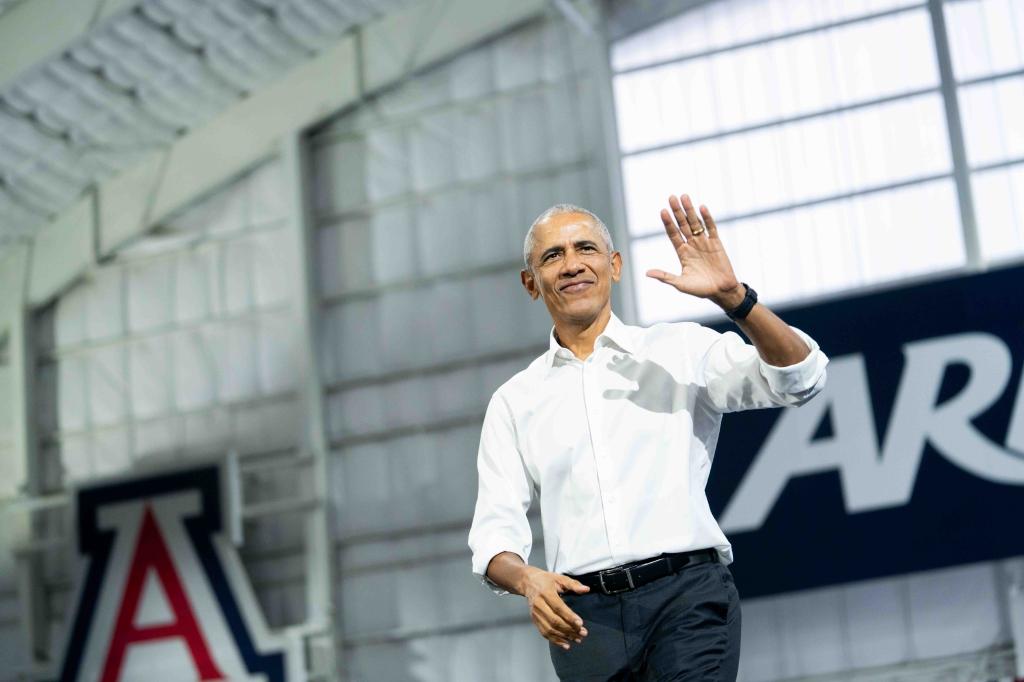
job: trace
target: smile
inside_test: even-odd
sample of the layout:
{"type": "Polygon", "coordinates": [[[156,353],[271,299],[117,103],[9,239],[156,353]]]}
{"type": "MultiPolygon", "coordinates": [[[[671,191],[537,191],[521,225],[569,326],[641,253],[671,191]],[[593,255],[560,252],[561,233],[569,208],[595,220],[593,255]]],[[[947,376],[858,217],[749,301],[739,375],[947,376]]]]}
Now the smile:
{"type": "Polygon", "coordinates": [[[585,281],[570,284],[561,288],[561,292],[572,293],[577,293],[585,290],[593,286],[593,282],[585,281]]]}

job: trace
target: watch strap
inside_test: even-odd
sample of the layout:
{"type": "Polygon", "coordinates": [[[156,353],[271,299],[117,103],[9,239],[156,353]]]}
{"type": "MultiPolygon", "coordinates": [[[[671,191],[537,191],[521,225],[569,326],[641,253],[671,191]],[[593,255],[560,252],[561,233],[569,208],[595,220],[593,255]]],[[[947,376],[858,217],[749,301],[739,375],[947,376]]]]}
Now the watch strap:
{"type": "Polygon", "coordinates": [[[758,298],[755,290],[745,283],[742,283],[746,290],[744,298],[740,305],[733,309],[725,311],[727,316],[733,320],[740,320],[746,318],[751,310],[757,302],[758,298]]]}

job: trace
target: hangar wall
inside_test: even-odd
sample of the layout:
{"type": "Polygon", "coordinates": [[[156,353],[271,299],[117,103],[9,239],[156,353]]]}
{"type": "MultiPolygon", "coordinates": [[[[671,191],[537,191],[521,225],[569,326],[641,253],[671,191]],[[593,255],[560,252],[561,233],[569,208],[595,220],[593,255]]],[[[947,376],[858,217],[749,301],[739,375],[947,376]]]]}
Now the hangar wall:
{"type": "MultiPolygon", "coordinates": [[[[41,495],[61,496],[70,488],[132,472],[223,458],[230,452],[238,455],[245,518],[243,556],[269,624],[276,628],[304,621],[305,550],[302,511],[260,514],[260,504],[309,496],[309,458],[303,455],[302,409],[298,386],[302,380],[295,310],[296,267],[285,177],[280,158],[275,156],[162,223],[155,232],[119,253],[34,316],[36,417],[41,495]]],[[[42,587],[49,624],[49,656],[59,660],[74,590],[74,560],[66,503],[36,512],[35,537],[41,544],[42,587]]],[[[4,642],[18,642],[20,633],[9,633],[4,642]]]]}
{"type": "MultiPolygon", "coordinates": [[[[547,206],[568,200],[607,215],[610,209],[593,46],[564,22],[553,18],[524,25],[329,121],[312,135],[313,199],[319,258],[316,265],[322,315],[319,333],[331,448],[333,522],[338,543],[343,653],[353,679],[551,679],[546,649],[518,599],[497,599],[470,575],[466,534],[476,497],[476,449],[484,407],[491,392],[546,348],[550,320],[541,302],[532,302],[518,284],[525,227],[547,206]]],[[[532,561],[544,564],[540,535],[532,561]]]]}
{"type": "MultiPolygon", "coordinates": [[[[9,339],[6,333],[0,332],[0,491],[0,497],[14,496],[20,476],[16,474],[18,463],[14,447],[12,369],[9,354],[9,339]]],[[[10,551],[1,551],[0,556],[0,660],[17,660],[19,646],[18,635],[19,623],[18,600],[14,557],[10,551]]],[[[0,547],[11,548],[15,539],[6,524],[0,524],[0,547]]]]}

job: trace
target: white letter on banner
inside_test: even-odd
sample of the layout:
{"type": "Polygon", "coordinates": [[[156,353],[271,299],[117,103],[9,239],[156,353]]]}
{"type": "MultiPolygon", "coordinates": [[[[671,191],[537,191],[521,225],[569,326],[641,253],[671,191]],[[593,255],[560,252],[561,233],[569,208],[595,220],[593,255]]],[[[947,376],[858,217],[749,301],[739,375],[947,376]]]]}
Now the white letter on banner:
{"type": "Polygon", "coordinates": [[[886,485],[891,469],[899,469],[903,460],[919,460],[927,441],[948,460],[978,477],[998,483],[1024,484],[1024,459],[1006,451],[977,431],[970,420],[982,413],[1002,395],[1011,374],[1011,354],[999,337],[983,333],[967,333],[947,337],[908,344],[905,348],[906,364],[884,450],[884,472],[879,484],[886,485]],[[935,405],[947,366],[954,363],[963,363],[971,370],[967,384],[958,394],[939,405],[935,405]]]}
{"type": "Polygon", "coordinates": [[[1011,374],[1011,355],[1000,338],[985,333],[968,333],[907,344],[903,349],[906,361],[884,447],[880,458],[863,359],[858,355],[836,358],[830,363],[828,383],[820,395],[802,408],[784,410],[723,514],[720,523],[725,532],[743,532],[760,528],[791,477],[839,469],[847,512],[854,513],[903,505],[910,499],[926,442],[930,442],[942,456],[973,475],[999,483],[1024,484],[1024,456],[1016,456],[1012,450],[1024,453],[1024,376],[1011,419],[1007,439],[1008,452],[975,430],[970,421],[993,404],[1002,395],[1011,374]],[[962,362],[971,374],[963,389],[940,405],[936,404],[948,365],[962,362]],[[830,409],[834,430],[832,438],[812,442],[814,432],[830,409]]]}
{"type": "Polygon", "coordinates": [[[1010,420],[1005,444],[1007,448],[1014,452],[1019,456],[1024,457],[1024,371],[1022,371],[1020,381],[1015,400],[1015,405],[1010,420]]]}
{"type": "Polygon", "coordinates": [[[790,478],[835,469],[841,469],[847,494],[873,484],[878,453],[875,426],[870,407],[870,398],[863,359],[859,354],[831,359],[829,367],[829,378],[822,392],[813,400],[798,409],[787,409],[780,415],[766,441],[722,515],[721,526],[725,532],[742,532],[756,529],[762,525],[790,478]],[[830,438],[812,441],[814,433],[830,410],[834,434],[830,438]]]}

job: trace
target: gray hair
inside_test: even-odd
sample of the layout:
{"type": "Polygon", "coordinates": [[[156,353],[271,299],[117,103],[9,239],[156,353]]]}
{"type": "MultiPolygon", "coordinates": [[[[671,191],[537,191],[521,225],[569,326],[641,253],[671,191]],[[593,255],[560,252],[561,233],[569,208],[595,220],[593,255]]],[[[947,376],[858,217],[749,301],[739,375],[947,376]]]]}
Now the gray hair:
{"type": "Polygon", "coordinates": [[[604,242],[609,254],[614,250],[612,239],[609,230],[602,220],[594,213],[584,208],[568,203],[560,203],[550,207],[541,213],[532,223],[525,237],[523,251],[524,264],[527,270],[532,270],[530,259],[535,243],[535,228],[540,224],[555,216],[574,213],[582,214],[590,217],[597,229],[604,242]]]}

